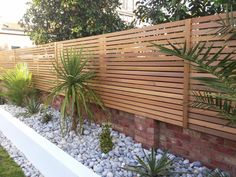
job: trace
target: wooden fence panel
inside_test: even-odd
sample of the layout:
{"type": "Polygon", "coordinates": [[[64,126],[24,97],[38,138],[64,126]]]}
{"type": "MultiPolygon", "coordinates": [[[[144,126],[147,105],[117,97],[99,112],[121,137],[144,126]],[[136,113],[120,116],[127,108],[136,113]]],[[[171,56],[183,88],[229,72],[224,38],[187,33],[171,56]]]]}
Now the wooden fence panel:
{"type": "MultiPolygon", "coordinates": [[[[221,47],[225,45],[227,46],[223,51],[224,54],[227,54],[235,50],[236,44],[236,40],[232,40],[225,42],[224,38],[214,35],[219,30],[220,24],[215,21],[219,21],[218,15],[210,16],[199,18],[192,19],[192,43],[195,44],[198,42],[208,42],[206,48],[214,43],[214,48],[211,54],[216,53],[219,49],[221,47]]],[[[226,126],[227,121],[220,118],[217,112],[212,111],[193,108],[189,108],[189,127],[193,129],[198,130],[212,134],[225,137],[236,140],[236,128],[230,126],[226,126]]],[[[190,85],[191,90],[198,89],[204,90],[207,89],[206,87],[197,81],[191,80],[190,85]]],[[[202,72],[198,72],[192,68],[190,76],[192,77],[208,75],[202,72]]],[[[223,19],[226,15],[221,15],[223,19]]],[[[194,99],[191,96],[190,101],[194,99]]],[[[236,57],[233,58],[236,59],[236,57]]]]}
{"type": "MultiPolygon", "coordinates": [[[[219,24],[213,21],[219,19],[218,15],[210,16],[179,21],[151,26],[139,29],[134,29],[112,33],[70,40],[42,45],[32,48],[22,49],[18,49],[7,51],[0,51],[0,64],[5,68],[11,68],[17,63],[24,62],[28,63],[30,69],[34,75],[35,86],[39,89],[49,91],[56,83],[60,81],[53,68],[53,63],[60,65],[60,61],[61,53],[73,48],[78,50],[83,48],[84,57],[90,58],[86,70],[93,70],[97,73],[97,78],[89,83],[100,95],[106,106],[112,108],[147,117],[169,123],[229,138],[236,139],[236,128],[229,126],[222,126],[227,122],[221,119],[214,111],[205,111],[189,107],[188,103],[193,99],[191,95],[191,90],[198,88],[203,89],[207,89],[205,86],[189,78],[205,74],[196,71],[186,62],[179,58],[165,55],[156,51],[152,43],[162,44],[168,46],[168,41],[176,45],[182,46],[186,40],[188,48],[198,42],[205,41],[214,42],[214,53],[218,51],[219,47],[225,44],[224,40],[213,35],[219,27],[219,24]]],[[[223,51],[226,54],[235,49],[236,45],[235,39],[227,42],[228,47],[223,51]]]]}
{"type": "Polygon", "coordinates": [[[18,63],[27,63],[30,71],[33,73],[35,87],[41,90],[47,91],[52,88],[52,87],[55,83],[57,77],[55,72],[52,67],[52,63],[55,59],[54,48],[55,48],[54,43],[40,46],[34,48],[20,49],[15,50],[15,54],[16,58],[15,62],[18,63]]]}
{"type": "Polygon", "coordinates": [[[11,50],[7,51],[1,51],[0,58],[0,70],[1,68],[8,69],[13,68],[15,65],[15,52],[14,50],[11,50]]]}
{"type": "Polygon", "coordinates": [[[167,40],[175,43],[182,44],[185,40],[185,20],[177,23],[169,23],[165,25],[160,25],[139,29],[135,29],[92,37],[59,42],[63,46],[63,50],[70,48],[83,48],[85,55],[90,57],[92,66],[87,67],[95,70],[98,76],[96,80],[89,82],[102,98],[106,106],[113,108],[167,122],[182,126],[183,116],[183,79],[184,63],[181,59],[174,57],[166,56],[155,51],[151,43],[167,44],[167,40]]]}

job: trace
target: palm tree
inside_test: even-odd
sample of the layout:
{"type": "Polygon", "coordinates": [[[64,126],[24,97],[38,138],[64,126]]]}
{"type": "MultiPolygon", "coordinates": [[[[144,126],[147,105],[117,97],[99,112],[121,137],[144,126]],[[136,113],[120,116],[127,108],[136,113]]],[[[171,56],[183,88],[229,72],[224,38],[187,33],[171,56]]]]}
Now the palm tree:
{"type": "Polygon", "coordinates": [[[88,116],[89,120],[92,120],[93,114],[90,108],[90,103],[94,103],[98,105],[103,108],[103,105],[99,98],[94,91],[89,85],[88,82],[96,77],[95,72],[85,70],[88,60],[89,59],[82,59],[85,58],[82,54],[82,49],[79,51],[72,50],[62,53],[60,59],[60,64],[54,63],[53,66],[57,73],[60,82],[52,89],[52,93],[49,95],[57,96],[61,94],[65,96],[61,106],[61,116],[62,130],[66,129],[65,128],[66,122],[66,117],[69,116],[72,118],[72,125],[71,130],[77,131],[77,126],[79,121],[80,125],[79,131],[81,134],[83,130],[82,127],[84,118],[83,117],[83,110],[88,116]]]}
{"type": "Polygon", "coordinates": [[[0,77],[0,80],[2,80],[2,84],[3,90],[0,91],[0,96],[2,96],[6,98],[9,101],[19,106],[23,106],[25,103],[25,98],[28,97],[33,94],[34,91],[32,83],[32,74],[28,69],[27,64],[23,63],[20,63],[16,65],[15,68],[7,70],[3,70],[2,69],[3,73],[0,77]]]}

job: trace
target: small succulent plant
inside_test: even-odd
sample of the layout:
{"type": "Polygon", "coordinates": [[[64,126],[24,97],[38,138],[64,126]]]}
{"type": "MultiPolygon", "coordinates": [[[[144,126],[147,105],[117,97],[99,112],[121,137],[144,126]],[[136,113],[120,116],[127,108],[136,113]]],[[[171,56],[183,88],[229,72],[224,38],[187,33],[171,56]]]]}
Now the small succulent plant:
{"type": "Polygon", "coordinates": [[[114,145],[112,141],[112,138],[110,128],[111,126],[108,124],[104,124],[102,127],[102,131],[99,138],[100,142],[100,146],[101,150],[103,153],[107,153],[112,150],[112,149],[114,145]]]}
{"type": "Polygon", "coordinates": [[[52,120],[53,118],[53,114],[50,112],[46,112],[43,114],[42,121],[41,119],[42,123],[46,123],[46,124],[52,120]]]}
{"type": "Polygon", "coordinates": [[[31,115],[34,114],[38,113],[40,110],[40,102],[39,102],[34,98],[28,98],[27,101],[26,110],[27,108],[27,113],[31,115]]]}
{"type": "Polygon", "coordinates": [[[143,152],[145,156],[143,160],[140,156],[136,156],[138,163],[138,165],[127,165],[124,169],[131,171],[138,174],[139,176],[144,177],[159,177],[170,176],[174,176],[175,172],[173,171],[174,159],[172,161],[169,157],[167,152],[164,152],[160,159],[157,159],[157,157],[154,148],[152,148],[151,153],[152,154],[148,155],[144,152],[143,152]]]}
{"type": "Polygon", "coordinates": [[[48,106],[42,106],[41,110],[40,111],[42,117],[41,120],[42,123],[46,123],[47,124],[49,122],[53,119],[53,114],[50,110],[48,106]]]}

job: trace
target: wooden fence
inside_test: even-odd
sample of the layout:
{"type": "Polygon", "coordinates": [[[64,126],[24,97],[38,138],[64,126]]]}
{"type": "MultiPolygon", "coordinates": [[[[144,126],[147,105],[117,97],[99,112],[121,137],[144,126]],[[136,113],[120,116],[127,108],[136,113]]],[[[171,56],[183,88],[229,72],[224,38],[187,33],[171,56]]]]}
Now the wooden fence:
{"type": "MultiPolygon", "coordinates": [[[[71,48],[80,49],[82,46],[84,55],[90,57],[90,64],[87,69],[94,69],[97,74],[98,78],[90,83],[101,96],[106,106],[112,108],[143,116],[184,127],[236,140],[236,128],[229,126],[224,126],[226,122],[218,117],[216,112],[196,109],[188,106],[189,100],[192,99],[190,95],[192,89],[199,88],[205,89],[204,86],[189,78],[196,76],[204,75],[204,73],[200,73],[191,68],[188,63],[179,58],[162,54],[156,51],[151,42],[168,45],[168,41],[177,45],[182,45],[186,40],[189,47],[197,42],[204,41],[214,42],[215,46],[214,53],[221,46],[226,44],[224,40],[214,35],[220,25],[214,21],[220,18],[216,15],[179,21],[147,27],[140,29],[136,29],[70,40],[42,45],[33,48],[19,49],[0,52],[0,65],[6,68],[11,68],[17,63],[28,62],[29,69],[33,72],[36,86],[39,90],[49,91],[58,79],[56,74],[52,67],[52,62],[57,61],[58,63],[61,51],[71,48]]],[[[228,47],[223,52],[228,53],[236,48],[236,41],[232,40],[226,43],[228,47]]]]}

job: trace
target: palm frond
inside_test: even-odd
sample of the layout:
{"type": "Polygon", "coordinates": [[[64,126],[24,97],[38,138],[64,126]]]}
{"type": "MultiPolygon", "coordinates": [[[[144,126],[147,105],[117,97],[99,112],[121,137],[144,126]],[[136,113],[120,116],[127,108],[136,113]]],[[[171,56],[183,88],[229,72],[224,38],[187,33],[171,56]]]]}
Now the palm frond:
{"type": "Polygon", "coordinates": [[[235,39],[236,37],[236,20],[234,16],[234,15],[232,8],[230,12],[227,11],[226,13],[226,17],[224,20],[219,14],[218,16],[220,20],[220,21],[215,22],[219,24],[220,24],[220,28],[217,30],[216,34],[220,36],[221,38],[225,38],[226,41],[233,39],[235,39]]]}
{"type": "Polygon", "coordinates": [[[216,85],[216,83],[220,84],[221,87],[218,86],[217,89],[221,90],[231,90],[231,92],[236,92],[236,89],[234,85],[235,81],[233,76],[235,76],[236,68],[236,60],[232,60],[232,57],[234,53],[234,51],[231,52],[221,59],[223,52],[222,52],[225,47],[225,46],[222,47],[215,53],[211,51],[215,48],[212,44],[210,47],[206,48],[205,49],[206,43],[198,43],[193,47],[189,49],[189,50],[176,48],[173,44],[169,43],[172,49],[171,49],[167,47],[154,44],[156,47],[160,49],[160,52],[165,53],[169,55],[173,55],[184,59],[190,61],[197,70],[204,71],[210,74],[214,77],[214,79],[205,77],[198,78],[200,81],[205,80],[205,84],[210,87],[216,85]],[[201,53],[205,50],[204,54],[201,53]],[[216,62],[220,62],[217,65],[216,62]]]}
{"type": "Polygon", "coordinates": [[[193,107],[201,109],[211,109],[215,110],[225,119],[231,124],[235,124],[236,122],[236,108],[233,101],[227,97],[220,95],[222,94],[210,92],[204,91],[194,91],[191,93],[193,93],[195,101],[190,104],[193,107]]]}

